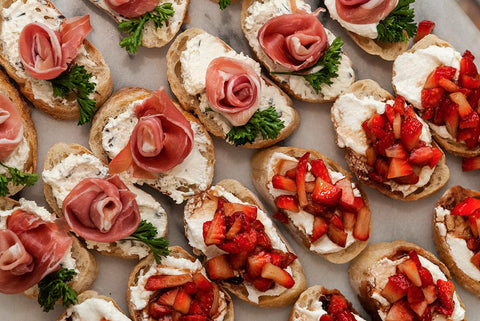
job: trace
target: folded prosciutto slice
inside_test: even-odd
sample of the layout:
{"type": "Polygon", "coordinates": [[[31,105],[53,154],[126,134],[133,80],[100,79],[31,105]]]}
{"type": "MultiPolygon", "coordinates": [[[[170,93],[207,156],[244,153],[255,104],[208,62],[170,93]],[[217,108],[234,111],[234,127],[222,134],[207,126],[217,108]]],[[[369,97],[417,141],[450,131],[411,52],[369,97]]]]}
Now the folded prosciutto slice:
{"type": "Polygon", "coordinates": [[[261,89],[261,85],[260,78],[251,66],[239,60],[225,57],[220,57],[211,61],[208,67],[206,75],[206,94],[212,108],[220,113],[234,126],[241,126],[247,123],[259,107],[259,100],[261,89]]]}
{"type": "Polygon", "coordinates": [[[267,21],[258,32],[258,39],[261,46],[264,51],[274,62],[292,70],[298,71],[312,66],[322,57],[329,46],[326,32],[323,26],[317,18],[320,10],[310,14],[305,12],[300,11],[297,13],[281,15],[273,18],[267,21]]]}
{"type": "Polygon", "coordinates": [[[10,156],[20,143],[23,137],[23,121],[21,116],[19,112],[14,104],[8,97],[1,93],[0,94],[0,162],[9,156],[10,156]]]}
{"type": "Polygon", "coordinates": [[[150,97],[144,100],[143,103],[135,106],[135,112],[138,119],[138,122],[133,131],[128,144],[111,162],[109,166],[109,170],[110,174],[116,174],[127,170],[133,167],[133,176],[139,178],[156,178],[155,174],[164,172],[169,170],[181,163],[190,153],[193,147],[194,135],[189,122],[179,110],[175,106],[170,99],[164,89],[159,89],[150,97]]]}
{"type": "Polygon", "coordinates": [[[115,242],[131,235],[137,228],[141,220],[135,194],[131,192],[118,176],[115,175],[107,179],[95,178],[87,178],[81,181],[68,195],[63,202],[62,211],[69,226],[76,234],[87,240],[101,242],[115,242]]]}
{"type": "Polygon", "coordinates": [[[336,0],[336,9],[340,18],[349,23],[356,24],[366,24],[377,23],[386,18],[391,13],[398,3],[398,0],[336,0]]]}
{"type": "Polygon", "coordinates": [[[44,221],[37,215],[18,209],[9,216],[7,220],[7,229],[0,230],[0,293],[12,294],[21,293],[35,285],[48,274],[58,269],[64,256],[70,248],[72,243],[72,239],[67,232],[59,227],[56,222],[50,222],[44,221]]]}
{"type": "Polygon", "coordinates": [[[60,31],[54,31],[47,26],[41,23],[32,23],[25,26],[21,33],[19,41],[19,49],[22,63],[25,68],[34,78],[47,80],[56,78],[68,68],[68,66],[77,55],[79,49],[88,33],[93,29],[90,24],[89,15],[82,17],[77,17],[64,20],[60,27],[60,31]]]}
{"type": "Polygon", "coordinates": [[[138,17],[143,15],[147,12],[154,10],[159,4],[159,0],[106,0],[106,3],[115,11],[121,15],[129,18],[138,17]]]}

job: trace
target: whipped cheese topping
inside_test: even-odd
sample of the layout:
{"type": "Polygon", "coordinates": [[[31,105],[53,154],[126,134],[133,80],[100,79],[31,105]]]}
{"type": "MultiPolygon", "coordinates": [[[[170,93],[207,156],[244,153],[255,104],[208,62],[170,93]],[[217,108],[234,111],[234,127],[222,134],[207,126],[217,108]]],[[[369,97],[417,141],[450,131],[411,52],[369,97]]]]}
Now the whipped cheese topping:
{"type": "MultiPolygon", "coordinates": [[[[250,45],[256,53],[267,66],[270,72],[288,72],[289,69],[277,64],[265,54],[258,40],[258,32],[265,23],[272,18],[287,14],[291,14],[292,12],[289,0],[263,0],[253,2],[247,11],[248,15],[245,20],[246,37],[250,45]]],[[[286,83],[293,91],[304,99],[323,99],[327,100],[335,98],[353,83],[354,79],[354,74],[351,61],[345,54],[342,54],[338,72],[338,78],[332,79],[333,85],[322,84],[320,92],[317,93],[310,84],[304,77],[289,75],[275,75],[281,82],[286,83]]],[[[302,0],[297,0],[296,3],[298,8],[307,12],[311,12],[311,7],[302,0]]],[[[336,36],[326,28],[329,44],[333,42],[336,36]]],[[[319,68],[314,68],[310,72],[317,72],[319,68]]]]}
{"type": "MultiPolygon", "coordinates": [[[[317,300],[313,299],[313,300],[298,302],[295,304],[291,315],[293,321],[317,321],[324,315],[328,313],[324,310],[322,302],[318,298],[317,300]]],[[[355,318],[355,320],[360,321],[364,321],[366,320],[354,313],[352,313],[355,318]]]]}
{"type": "Polygon", "coordinates": [[[91,321],[100,321],[104,320],[115,321],[130,321],[130,319],[117,309],[113,303],[100,298],[89,298],[83,302],[72,306],[67,309],[66,314],[60,321],[67,321],[70,317],[72,321],[82,321],[86,320],[91,321]]]}
{"type": "MultiPolygon", "coordinates": [[[[20,143],[14,151],[6,158],[0,161],[5,165],[11,167],[16,168],[23,171],[28,160],[30,156],[30,147],[27,140],[24,135],[20,143]]],[[[4,167],[0,165],[0,175],[8,173],[8,170],[4,167]]]]}
{"type": "MultiPolygon", "coordinates": [[[[167,194],[178,204],[182,203],[185,199],[192,196],[200,191],[206,190],[210,184],[213,169],[210,165],[209,154],[209,149],[212,143],[202,126],[198,123],[194,121],[189,121],[194,134],[194,142],[192,150],[182,163],[163,173],[160,173],[158,179],[140,179],[128,174],[124,177],[133,183],[142,185],[147,184],[160,189],[163,193],[167,194]]],[[[131,135],[138,121],[135,112],[135,106],[142,103],[144,100],[138,100],[129,104],[124,111],[115,117],[110,117],[102,132],[102,145],[108,156],[111,159],[118,155],[128,143],[131,135]]]]}

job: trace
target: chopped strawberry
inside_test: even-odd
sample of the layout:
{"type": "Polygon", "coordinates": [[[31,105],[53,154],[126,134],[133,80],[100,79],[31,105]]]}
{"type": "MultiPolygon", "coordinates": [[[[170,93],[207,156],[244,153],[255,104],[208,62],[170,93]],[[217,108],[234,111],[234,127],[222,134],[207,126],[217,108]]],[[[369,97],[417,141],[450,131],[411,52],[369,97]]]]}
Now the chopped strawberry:
{"type": "Polygon", "coordinates": [[[441,313],[449,317],[453,312],[455,304],[454,303],[453,296],[455,289],[454,284],[450,281],[444,281],[440,279],[438,281],[437,279],[438,298],[440,305],[436,307],[437,312],[441,313]]]}
{"type": "Polygon", "coordinates": [[[234,277],[234,271],[230,266],[227,259],[227,255],[221,255],[214,257],[207,262],[207,271],[210,279],[215,280],[222,280],[234,277]]]}
{"type": "Polygon", "coordinates": [[[338,321],[356,321],[356,319],[352,313],[348,310],[344,310],[335,314],[335,320],[338,321]]]}
{"type": "Polygon", "coordinates": [[[471,214],[476,210],[480,209],[480,200],[470,197],[466,197],[461,203],[457,204],[453,210],[452,209],[451,215],[465,216],[471,214]]]}
{"type": "Polygon", "coordinates": [[[447,66],[441,66],[436,69],[434,75],[434,79],[438,82],[442,78],[449,79],[447,80],[452,80],[456,74],[457,73],[457,69],[453,67],[447,66]]]}
{"type": "Polygon", "coordinates": [[[168,306],[165,306],[154,302],[150,304],[149,311],[150,316],[156,319],[158,319],[166,315],[168,315],[172,313],[172,308],[168,306]]]}
{"type": "Polygon", "coordinates": [[[431,285],[429,285],[423,288],[422,289],[423,292],[426,300],[428,304],[430,304],[434,302],[437,298],[438,297],[437,290],[436,286],[433,284],[431,285]]]}
{"type": "Polygon", "coordinates": [[[235,270],[239,270],[245,267],[247,263],[249,253],[245,251],[241,251],[241,252],[234,254],[229,254],[228,256],[228,260],[231,267],[235,270]]]}
{"type": "Polygon", "coordinates": [[[226,232],[226,226],[225,221],[222,210],[217,210],[215,214],[213,219],[210,224],[206,224],[210,222],[205,222],[203,226],[203,233],[204,241],[206,245],[220,244],[224,241],[226,232]]]}
{"type": "MultiPolygon", "coordinates": [[[[424,89],[429,89],[433,88],[438,87],[438,84],[436,80],[435,79],[435,70],[428,75],[428,76],[424,85],[424,89]]],[[[423,93],[422,94],[423,96],[423,93]]]]}
{"type": "Polygon", "coordinates": [[[320,318],[320,320],[318,321],[335,321],[335,319],[331,316],[328,314],[323,314],[320,318]]]}
{"type": "MultiPolygon", "coordinates": [[[[315,181],[307,181],[309,182],[305,182],[305,191],[308,193],[312,193],[314,189],[315,185],[315,181]]],[[[308,195],[307,196],[308,198],[308,195]]]]}
{"type": "Polygon", "coordinates": [[[476,79],[471,76],[463,74],[460,78],[460,82],[463,88],[464,87],[470,89],[475,89],[479,87],[480,87],[480,80],[476,79]]]}
{"type": "Polygon", "coordinates": [[[271,257],[267,252],[263,251],[260,252],[249,256],[247,262],[247,272],[250,278],[254,279],[258,277],[261,273],[264,265],[271,262],[271,257]]]}
{"type": "Polygon", "coordinates": [[[204,310],[199,301],[200,300],[194,299],[193,299],[190,305],[190,308],[188,314],[192,315],[199,314],[204,314],[204,310]]]}
{"type": "Polygon", "coordinates": [[[201,291],[210,291],[212,288],[212,283],[201,273],[195,273],[193,276],[193,280],[197,288],[201,291]]]}
{"type": "Polygon", "coordinates": [[[355,213],[349,212],[344,211],[342,215],[343,223],[345,231],[353,231],[356,221],[356,217],[355,213]]]}
{"type": "MultiPolygon", "coordinates": [[[[478,237],[478,229],[477,231],[477,235],[475,235],[470,237],[466,240],[467,246],[467,248],[476,253],[480,251],[480,240],[476,237],[478,237]]],[[[475,228],[477,228],[476,223],[475,224],[475,228]]],[[[473,228],[472,231],[473,233],[473,228]]]]}
{"type": "Polygon", "coordinates": [[[387,104],[385,106],[385,115],[387,118],[390,124],[393,124],[393,121],[395,116],[395,112],[392,106],[393,105],[387,104]]]}
{"type": "Polygon", "coordinates": [[[259,277],[252,281],[253,286],[258,290],[262,292],[264,292],[270,289],[274,285],[274,281],[273,280],[260,277],[259,277]]]}
{"type": "Polygon", "coordinates": [[[323,214],[327,212],[327,210],[326,206],[322,205],[311,200],[311,194],[309,197],[309,201],[306,207],[303,208],[303,210],[315,216],[317,216],[323,214]]]}
{"type": "Polygon", "coordinates": [[[294,180],[287,177],[278,175],[274,175],[272,179],[272,184],[274,188],[289,191],[295,192],[297,189],[296,184],[294,180]]]}
{"type": "Polygon", "coordinates": [[[218,309],[218,299],[216,299],[217,294],[218,296],[218,288],[216,284],[212,283],[212,289],[208,291],[200,292],[196,295],[196,299],[203,310],[204,311],[206,312],[218,309]]]}
{"type": "Polygon", "coordinates": [[[366,151],[366,156],[367,160],[366,162],[368,166],[374,166],[376,159],[376,155],[375,151],[373,147],[369,146],[366,151]]]}
{"type": "Polygon", "coordinates": [[[436,87],[438,88],[424,89],[423,89],[421,93],[421,97],[422,107],[426,109],[434,108],[435,107],[439,106],[440,103],[444,93],[444,88],[440,88],[436,87]]]}
{"type": "Polygon", "coordinates": [[[283,159],[278,163],[277,172],[280,174],[278,175],[286,176],[290,178],[295,178],[295,173],[298,162],[295,160],[291,160],[283,159]],[[291,174],[293,170],[293,177],[292,177],[286,173],[290,171],[291,174]]]}
{"type": "Polygon", "coordinates": [[[399,159],[395,158],[392,158],[390,162],[387,178],[390,179],[400,177],[407,176],[413,173],[413,169],[409,162],[406,160],[399,159]]]}
{"type": "Polygon", "coordinates": [[[470,259],[471,263],[479,269],[480,269],[480,252],[478,252],[470,259]]]}
{"type": "MultiPolygon", "coordinates": [[[[423,301],[412,303],[410,303],[410,308],[420,317],[424,315],[428,307],[428,304],[426,300],[423,300],[423,301]]],[[[417,288],[420,292],[421,292],[421,290],[417,288]]]]}
{"type": "Polygon", "coordinates": [[[431,33],[435,27],[435,23],[431,21],[427,20],[422,20],[424,21],[419,22],[417,29],[417,33],[415,37],[414,38],[414,42],[418,42],[419,41],[431,33]]]}
{"type": "Polygon", "coordinates": [[[375,164],[375,173],[379,175],[379,176],[384,179],[380,181],[384,181],[387,177],[389,169],[389,166],[387,162],[384,158],[377,158],[377,160],[375,164]]]}
{"type": "Polygon", "coordinates": [[[365,241],[369,239],[370,233],[370,229],[371,213],[368,207],[364,207],[359,210],[357,214],[357,218],[353,232],[354,237],[359,240],[361,241],[365,241]]]}
{"type": "Polygon", "coordinates": [[[412,164],[420,166],[425,166],[430,164],[432,160],[433,156],[433,152],[432,148],[428,146],[427,146],[416,148],[411,151],[408,161],[412,164]]]}
{"type": "Polygon", "coordinates": [[[286,210],[294,212],[299,212],[299,206],[297,201],[294,196],[288,195],[281,195],[276,198],[275,201],[277,208],[286,210]]]}
{"type": "Polygon", "coordinates": [[[329,206],[333,206],[337,205],[340,199],[342,194],[342,190],[329,183],[325,181],[319,177],[317,177],[316,182],[315,188],[312,194],[313,201],[317,202],[323,205],[329,206]]]}
{"type": "Polygon", "coordinates": [[[189,311],[191,302],[191,298],[189,294],[185,291],[182,289],[181,291],[180,289],[175,299],[175,301],[173,305],[173,309],[183,314],[187,314],[189,311]]]}
{"type": "Polygon", "coordinates": [[[285,176],[289,178],[294,179],[296,178],[296,173],[297,169],[295,168],[288,170],[285,174],[285,176]]]}
{"type": "Polygon", "coordinates": [[[330,298],[330,300],[328,304],[327,312],[330,314],[335,314],[337,313],[348,309],[348,306],[347,301],[343,295],[341,295],[333,294],[330,298]]]}
{"type": "Polygon", "coordinates": [[[395,137],[393,132],[385,132],[381,137],[379,140],[374,143],[374,148],[376,153],[383,156],[386,156],[386,149],[390,147],[395,144],[395,137]]]}
{"type": "Polygon", "coordinates": [[[402,125],[401,132],[401,140],[405,148],[410,151],[417,146],[422,130],[423,124],[415,117],[407,116],[404,121],[402,125]]]}
{"type": "Polygon", "coordinates": [[[471,53],[471,52],[467,50],[464,54],[462,59],[460,63],[460,75],[468,75],[474,77],[478,74],[477,68],[474,62],[474,57],[471,53]]]}
{"type": "Polygon", "coordinates": [[[176,297],[179,290],[180,289],[177,288],[170,290],[161,295],[157,301],[158,304],[166,306],[173,306],[176,297]]]}
{"type": "Polygon", "coordinates": [[[433,154],[431,162],[429,164],[430,168],[434,168],[443,156],[443,152],[439,149],[435,147],[432,147],[432,150],[433,154]]]}
{"type": "Polygon", "coordinates": [[[421,302],[425,300],[425,297],[422,291],[419,287],[413,286],[412,286],[408,289],[407,296],[407,300],[410,304],[412,303],[416,303],[421,302]]]}
{"type": "Polygon", "coordinates": [[[261,274],[261,277],[264,278],[270,279],[274,281],[278,284],[288,289],[292,288],[294,286],[295,282],[289,273],[284,270],[281,268],[272,264],[273,263],[268,263],[263,266],[261,274]]]}
{"type": "Polygon", "coordinates": [[[445,126],[447,127],[447,131],[454,137],[456,137],[460,118],[458,111],[458,105],[452,102],[448,99],[447,98],[445,109],[446,107],[446,109],[443,116],[444,116],[445,126]]]}
{"type": "Polygon", "coordinates": [[[389,277],[387,284],[381,294],[391,303],[396,302],[408,294],[408,290],[411,286],[411,283],[407,277],[402,273],[397,274],[389,277]]]}
{"type": "Polygon", "coordinates": [[[195,314],[197,315],[185,315],[180,317],[179,321],[207,321],[208,319],[206,315],[201,315],[195,314]]]}
{"type": "Polygon", "coordinates": [[[432,275],[430,271],[424,267],[423,266],[418,269],[418,270],[422,283],[422,287],[425,287],[434,284],[432,275]]]}
{"type": "Polygon", "coordinates": [[[398,114],[403,115],[405,111],[405,109],[406,101],[404,97],[400,95],[398,95],[395,99],[393,107],[395,113],[400,113],[398,114]]]}
{"type": "Polygon", "coordinates": [[[244,214],[237,216],[234,221],[230,228],[228,230],[225,236],[227,238],[226,239],[230,240],[234,238],[241,230],[245,223],[244,218],[244,214]]]}
{"type": "Polygon", "coordinates": [[[459,126],[460,129],[475,128],[480,124],[480,118],[477,113],[473,112],[465,118],[460,121],[459,126]]]}
{"type": "Polygon", "coordinates": [[[365,205],[364,201],[362,197],[355,197],[354,203],[354,207],[355,207],[357,213],[361,208],[363,208],[365,205]]]}
{"type": "Polygon", "coordinates": [[[338,188],[342,191],[339,205],[342,209],[347,210],[355,210],[354,204],[355,200],[355,198],[353,190],[351,181],[347,178],[346,177],[334,183],[334,186],[338,188]]]}
{"type": "Polygon", "coordinates": [[[470,171],[478,169],[480,169],[480,156],[476,156],[478,157],[466,158],[464,158],[462,162],[462,170],[465,171],[470,171]]]}
{"type": "Polygon", "coordinates": [[[468,221],[472,234],[476,237],[480,236],[479,235],[480,227],[480,209],[475,209],[468,217],[468,221]]]}
{"type": "Polygon", "coordinates": [[[333,224],[330,224],[327,231],[327,234],[331,241],[336,244],[342,247],[345,247],[348,235],[343,229],[341,229],[333,224]]]}
{"type": "Polygon", "coordinates": [[[415,316],[414,312],[410,309],[407,302],[403,300],[395,303],[393,305],[388,312],[386,316],[385,321],[413,321],[415,317],[415,316]]]}
{"type": "Polygon", "coordinates": [[[289,220],[288,222],[288,217],[286,215],[279,211],[276,211],[273,216],[273,218],[274,218],[285,224],[288,224],[289,220]]]}
{"type": "Polygon", "coordinates": [[[460,92],[454,92],[449,95],[450,99],[455,103],[458,105],[458,111],[461,118],[463,119],[470,115],[470,114],[474,112],[464,94],[460,92]]]}
{"type": "Polygon", "coordinates": [[[405,176],[392,179],[397,183],[403,185],[413,185],[419,182],[419,177],[417,174],[413,173],[412,174],[405,176]]]}
{"type": "Polygon", "coordinates": [[[332,184],[331,178],[327,168],[323,160],[321,159],[316,159],[318,160],[313,160],[310,162],[312,175],[313,174],[315,177],[319,177],[331,184],[332,184]]]}
{"type": "Polygon", "coordinates": [[[452,81],[445,78],[441,78],[438,82],[439,85],[446,91],[451,93],[459,91],[460,88],[453,82],[452,81]]]}
{"type": "Polygon", "coordinates": [[[310,237],[310,241],[313,243],[314,242],[320,238],[325,234],[327,233],[328,227],[328,223],[326,219],[320,216],[315,216],[314,218],[312,234],[310,237]]]}
{"type": "Polygon", "coordinates": [[[395,144],[385,150],[386,156],[392,158],[406,159],[408,158],[408,154],[405,150],[403,146],[400,144],[395,144]]]}
{"type": "Polygon", "coordinates": [[[149,277],[145,286],[146,291],[153,291],[163,289],[180,286],[192,281],[192,276],[189,274],[183,274],[179,275],[156,275],[149,277]]]}
{"type": "Polygon", "coordinates": [[[300,207],[302,208],[307,205],[308,201],[307,199],[307,195],[305,189],[305,180],[307,169],[308,160],[310,153],[306,152],[300,159],[297,166],[296,177],[297,190],[298,200],[300,207]]]}
{"type": "Polygon", "coordinates": [[[257,231],[257,243],[258,245],[268,249],[272,248],[271,240],[265,232],[266,231],[257,231]]]}
{"type": "Polygon", "coordinates": [[[183,288],[188,294],[193,295],[191,294],[196,294],[198,290],[194,282],[192,281],[193,282],[189,282],[184,285],[183,288]]]}
{"type": "Polygon", "coordinates": [[[336,214],[333,214],[330,219],[330,224],[332,224],[340,229],[344,230],[344,227],[342,219],[336,214]]]}
{"type": "Polygon", "coordinates": [[[232,203],[228,202],[230,203],[225,203],[224,206],[225,216],[231,216],[235,213],[239,212],[243,212],[247,220],[251,221],[256,219],[257,215],[257,207],[253,205],[242,204],[238,203],[232,203]]]}
{"type": "Polygon", "coordinates": [[[418,269],[414,261],[410,259],[408,259],[400,264],[398,267],[400,271],[404,273],[414,285],[419,287],[422,286],[422,282],[419,274],[418,269]]]}

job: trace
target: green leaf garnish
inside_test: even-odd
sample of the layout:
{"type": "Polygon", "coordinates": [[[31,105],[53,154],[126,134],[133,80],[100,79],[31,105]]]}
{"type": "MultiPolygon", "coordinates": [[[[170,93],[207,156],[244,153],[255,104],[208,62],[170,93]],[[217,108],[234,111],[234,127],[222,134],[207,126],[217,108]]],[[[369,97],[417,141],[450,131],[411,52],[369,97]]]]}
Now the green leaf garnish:
{"type": "Polygon", "coordinates": [[[417,26],[414,21],[415,14],[413,8],[410,8],[410,4],[414,3],[416,0],[399,0],[399,1],[396,7],[385,19],[381,20],[377,26],[378,37],[377,40],[386,43],[393,43],[402,41],[404,42],[408,42],[410,38],[415,37],[417,30],[417,26]]]}
{"type": "Polygon", "coordinates": [[[227,8],[231,3],[231,0],[219,0],[219,5],[221,10],[223,10],[227,8]]]}
{"type": "Polygon", "coordinates": [[[38,283],[39,291],[38,302],[43,309],[44,313],[54,309],[55,304],[58,300],[62,299],[63,306],[67,307],[78,302],[78,293],[67,285],[74,277],[77,274],[75,270],[62,268],[57,271],[51,273],[46,276],[38,283]]]}
{"type": "Polygon", "coordinates": [[[263,139],[273,139],[277,138],[281,131],[285,126],[284,121],[279,118],[279,114],[273,106],[261,111],[258,109],[250,119],[247,124],[238,127],[234,127],[226,134],[226,140],[232,143],[236,146],[254,142],[260,133],[263,139]]]}
{"type": "Polygon", "coordinates": [[[96,101],[87,97],[95,91],[96,84],[90,81],[92,74],[87,72],[84,66],[74,65],[72,68],[54,79],[50,80],[53,87],[53,93],[55,97],[60,97],[65,98],[72,92],[76,97],[80,114],[78,125],[82,125],[92,120],[96,110],[96,101]]]}
{"type": "Polygon", "coordinates": [[[306,70],[290,72],[271,72],[274,74],[284,74],[304,77],[310,84],[318,94],[321,90],[321,86],[324,84],[329,85],[333,84],[332,79],[338,78],[338,72],[341,61],[342,47],[344,43],[339,36],[332,43],[321,59],[312,67],[311,67],[306,70]],[[311,70],[319,66],[323,67],[317,71],[312,73],[308,73],[308,70],[311,70]]]}
{"type": "Polygon", "coordinates": [[[157,237],[158,232],[156,228],[149,222],[142,220],[136,231],[124,240],[132,240],[139,241],[147,245],[151,250],[157,263],[161,263],[161,257],[165,257],[169,255],[170,252],[168,248],[169,243],[165,238],[161,237],[157,237]]]}
{"type": "Polygon", "coordinates": [[[152,11],[147,13],[143,16],[120,22],[118,25],[119,30],[129,34],[129,36],[123,38],[120,42],[120,46],[126,49],[130,54],[134,54],[138,51],[138,47],[142,45],[143,33],[144,26],[146,22],[152,20],[154,23],[156,28],[159,28],[163,26],[163,22],[168,21],[170,17],[174,16],[174,11],[172,3],[165,3],[159,6],[158,6],[152,11]]]}
{"type": "Polygon", "coordinates": [[[35,173],[34,174],[28,173],[23,172],[16,168],[8,166],[0,162],[0,166],[1,166],[7,169],[10,175],[9,177],[4,175],[0,175],[0,196],[5,196],[9,194],[8,185],[11,181],[15,186],[22,185],[31,186],[35,184],[39,179],[39,175],[35,173]]]}

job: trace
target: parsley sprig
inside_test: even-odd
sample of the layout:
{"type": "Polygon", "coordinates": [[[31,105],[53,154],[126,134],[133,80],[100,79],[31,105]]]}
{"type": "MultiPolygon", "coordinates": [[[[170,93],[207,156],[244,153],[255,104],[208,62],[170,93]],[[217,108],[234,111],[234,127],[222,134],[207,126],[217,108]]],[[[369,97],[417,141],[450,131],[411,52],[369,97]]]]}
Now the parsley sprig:
{"type": "Polygon", "coordinates": [[[54,308],[56,302],[61,299],[63,306],[67,307],[78,302],[78,293],[73,289],[69,287],[67,283],[71,281],[77,273],[72,269],[61,268],[57,271],[51,273],[46,276],[38,283],[39,291],[38,302],[43,309],[44,312],[48,312],[54,308]]]}
{"type": "Polygon", "coordinates": [[[143,34],[143,30],[146,22],[150,20],[154,22],[155,28],[159,28],[162,27],[164,22],[168,21],[170,17],[174,16],[174,11],[172,3],[165,3],[159,6],[158,6],[152,11],[147,13],[143,16],[120,22],[118,25],[119,30],[129,34],[129,36],[123,38],[120,42],[120,46],[126,49],[130,54],[134,54],[138,51],[138,47],[142,45],[143,34]]]}
{"type": "Polygon", "coordinates": [[[223,10],[227,8],[231,3],[231,0],[219,0],[219,5],[221,10],[223,10]]]}
{"type": "Polygon", "coordinates": [[[139,241],[147,245],[151,250],[157,263],[160,263],[162,257],[168,256],[170,252],[168,248],[169,243],[165,238],[161,237],[157,237],[158,232],[156,228],[149,222],[142,220],[136,231],[124,240],[134,240],[139,241]]]}
{"type": "Polygon", "coordinates": [[[341,61],[342,47],[344,43],[338,36],[332,43],[321,59],[312,67],[311,67],[306,70],[291,72],[271,72],[274,74],[285,74],[304,77],[306,81],[307,80],[317,93],[321,91],[321,85],[324,84],[330,85],[333,84],[332,79],[338,78],[338,72],[341,61]],[[307,72],[313,69],[319,67],[319,66],[323,67],[318,71],[311,73],[307,72]]]}
{"type": "Polygon", "coordinates": [[[379,22],[377,26],[378,37],[377,40],[384,43],[407,42],[411,38],[415,36],[417,31],[417,26],[414,21],[415,14],[413,8],[410,8],[410,4],[414,3],[416,0],[399,0],[399,1],[396,7],[386,18],[379,22]]]}
{"type": "Polygon", "coordinates": [[[96,84],[90,81],[93,73],[88,73],[84,66],[75,65],[64,73],[50,81],[53,87],[53,95],[56,97],[60,97],[65,98],[72,93],[76,96],[80,114],[78,125],[82,125],[92,120],[96,110],[96,102],[94,99],[90,99],[88,96],[94,92],[96,84]]]}
{"type": "Polygon", "coordinates": [[[16,186],[21,185],[33,186],[39,179],[39,175],[37,174],[25,173],[16,168],[8,166],[0,162],[0,166],[1,166],[7,169],[10,175],[8,176],[0,175],[0,196],[5,196],[9,194],[8,184],[11,182],[16,186]]]}
{"type": "Polygon", "coordinates": [[[233,127],[227,134],[225,138],[236,146],[254,142],[260,133],[263,139],[273,139],[277,138],[281,131],[285,126],[284,121],[279,118],[279,114],[273,106],[261,111],[257,110],[247,123],[243,126],[233,127]]]}

